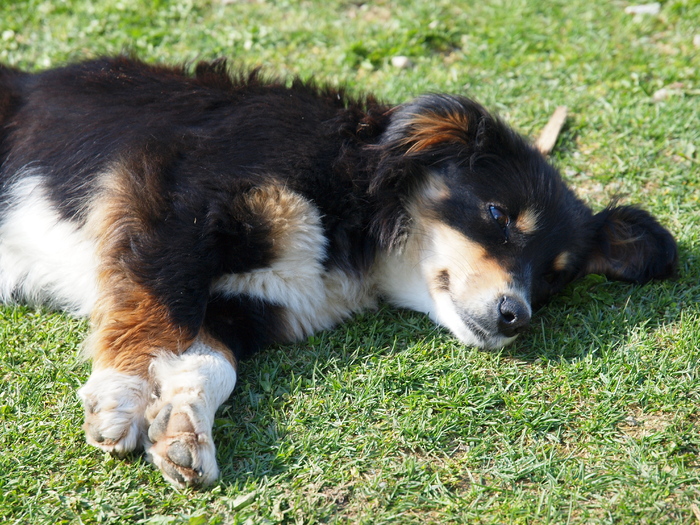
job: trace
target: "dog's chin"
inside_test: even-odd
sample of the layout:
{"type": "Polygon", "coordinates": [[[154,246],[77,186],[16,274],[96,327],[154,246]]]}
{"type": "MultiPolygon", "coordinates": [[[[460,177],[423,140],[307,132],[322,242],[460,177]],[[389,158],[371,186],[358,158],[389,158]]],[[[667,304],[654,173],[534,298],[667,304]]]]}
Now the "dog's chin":
{"type": "Polygon", "coordinates": [[[487,322],[479,321],[477,317],[469,314],[466,309],[458,308],[450,299],[447,301],[436,301],[437,311],[433,318],[439,324],[449,329],[455,337],[468,346],[473,346],[484,349],[499,349],[513,342],[518,336],[507,337],[498,332],[486,327],[487,322]]]}
{"type": "Polygon", "coordinates": [[[461,329],[457,330],[450,328],[451,332],[464,344],[470,346],[474,346],[482,349],[493,350],[502,348],[512,343],[518,336],[506,337],[500,334],[489,333],[479,330],[476,331],[464,325],[461,329]]]}

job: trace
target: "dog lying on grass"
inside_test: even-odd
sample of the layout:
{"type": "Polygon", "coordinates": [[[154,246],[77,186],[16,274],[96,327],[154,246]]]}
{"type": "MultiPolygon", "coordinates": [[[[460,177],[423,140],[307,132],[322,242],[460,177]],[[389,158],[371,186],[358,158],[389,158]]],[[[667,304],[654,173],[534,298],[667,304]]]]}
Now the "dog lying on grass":
{"type": "Polygon", "coordinates": [[[177,486],[206,485],[219,476],[212,436],[213,415],[235,386],[237,362],[271,343],[300,340],[382,300],[427,314],[466,344],[493,349],[510,343],[528,326],[534,308],[575,279],[591,272],[637,283],[673,275],[678,254],[671,234],[639,208],[613,205],[595,214],[575,196],[540,152],[478,104],[463,97],[429,94],[395,107],[296,79],[289,83],[265,80],[257,73],[230,75],[224,62],[200,63],[193,72],[120,57],[90,61],[35,74],[0,67],[0,302],[42,303],[90,318],[91,332],[84,346],[94,365],[91,377],[79,392],[85,407],[85,429],[88,443],[119,456],[140,446],[168,480],[177,486]]]}

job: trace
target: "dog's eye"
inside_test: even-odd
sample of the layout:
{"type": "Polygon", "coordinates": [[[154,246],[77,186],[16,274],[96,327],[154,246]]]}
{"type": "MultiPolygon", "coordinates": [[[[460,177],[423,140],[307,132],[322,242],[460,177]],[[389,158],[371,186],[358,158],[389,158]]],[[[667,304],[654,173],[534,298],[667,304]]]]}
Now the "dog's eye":
{"type": "Polygon", "coordinates": [[[507,228],[510,222],[510,219],[506,213],[501,209],[493,205],[488,208],[493,218],[504,231],[507,228]]]}

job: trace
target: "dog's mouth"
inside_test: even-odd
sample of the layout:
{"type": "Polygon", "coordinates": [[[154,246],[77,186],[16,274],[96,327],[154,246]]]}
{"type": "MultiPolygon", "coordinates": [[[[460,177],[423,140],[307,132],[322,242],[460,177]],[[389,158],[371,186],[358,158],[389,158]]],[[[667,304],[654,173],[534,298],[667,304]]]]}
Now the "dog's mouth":
{"type": "MultiPolygon", "coordinates": [[[[487,349],[496,349],[501,348],[511,343],[517,338],[517,334],[509,336],[502,334],[499,330],[497,322],[487,320],[471,314],[468,310],[455,305],[456,310],[463,325],[478,342],[477,346],[487,349]]],[[[466,343],[472,343],[459,335],[461,334],[454,334],[466,343]]]]}
{"type": "Polygon", "coordinates": [[[443,314],[444,324],[461,340],[466,344],[472,344],[482,348],[493,349],[501,348],[512,342],[522,333],[528,329],[531,320],[532,310],[528,300],[522,294],[511,291],[507,293],[496,294],[491,299],[473,304],[459,302],[452,294],[447,294],[442,301],[441,313],[443,314]]]}
{"type": "Polygon", "coordinates": [[[478,320],[470,315],[470,314],[466,309],[457,307],[457,311],[462,322],[478,339],[484,342],[488,342],[499,335],[491,330],[486,329],[483,325],[488,324],[478,320]]]}

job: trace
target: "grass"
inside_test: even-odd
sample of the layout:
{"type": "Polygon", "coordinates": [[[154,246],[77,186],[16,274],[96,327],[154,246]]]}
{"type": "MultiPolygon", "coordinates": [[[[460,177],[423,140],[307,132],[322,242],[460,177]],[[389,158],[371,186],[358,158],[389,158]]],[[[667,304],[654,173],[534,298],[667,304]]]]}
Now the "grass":
{"type": "Polygon", "coordinates": [[[138,455],[119,461],[85,445],[81,429],[82,411],[75,392],[90,372],[77,353],[87,325],[58,313],[21,306],[0,306],[0,522],[13,524],[76,523],[210,524],[277,523],[696,523],[691,506],[700,503],[700,369],[700,47],[692,41],[700,32],[700,1],[666,0],[658,16],[635,17],[624,13],[626,2],[605,0],[380,1],[366,4],[350,1],[20,0],[0,4],[0,61],[35,70],[86,57],[130,50],[153,62],[181,62],[226,55],[240,67],[261,64],[274,73],[317,77],[399,102],[426,90],[468,93],[500,113],[525,134],[536,135],[557,105],[568,105],[571,115],[553,157],[567,179],[595,209],[620,193],[626,202],[641,202],[677,235],[681,256],[680,279],[637,287],[591,276],[571,286],[535,316],[531,333],[500,353],[465,348],[420,315],[384,308],[296,345],[273,348],[243,365],[241,383],[219,414],[215,428],[222,479],[211,491],[175,491],[138,455]],[[412,68],[396,69],[390,62],[397,54],[410,57],[412,68]],[[671,95],[656,103],[653,95],[663,87],[671,95]]]}

